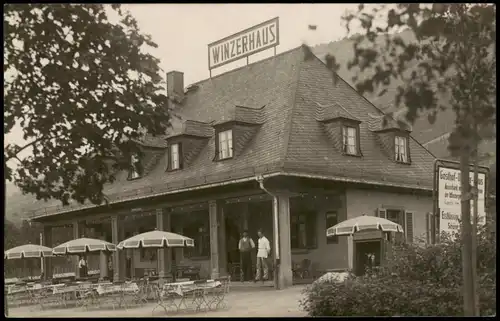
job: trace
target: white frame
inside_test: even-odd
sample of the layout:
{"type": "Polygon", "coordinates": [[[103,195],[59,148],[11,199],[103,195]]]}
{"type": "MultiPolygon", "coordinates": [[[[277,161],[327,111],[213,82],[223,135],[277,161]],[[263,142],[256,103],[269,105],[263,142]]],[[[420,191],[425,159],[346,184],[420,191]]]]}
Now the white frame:
{"type": "Polygon", "coordinates": [[[131,155],[131,164],[130,179],[136,179],[140,177],[141,176],[139,172],[137,171],[136,164],[137,163],[140,161],[137,155],[133,154],[135,155],[131,155]]]}
{"type": "Polygon", "coordinates": [[[179,152],[180,148],[179,143],[175,143],[170,146],[170,151],[169,155],[170,161],[170,168],[171,170],[175,170],[180,169],[180,156],[179,152]]]}
{"type": "Polygon", "coordinates": [[[358,146],[356,145],[358,144],[357,135],[358,135],[356,127],[346,125],[342,127],[342,136],[343,148],[343,152],[349,155],[357,155],[358,146]],[[349,141],[352,137],[353,141],[351,145],[349,141]],[[352,134],[354,135],[349,135],[352,134]]]}
{"type": "Polygon", "coordinates": [[[223,131],[218,133],[218,158],[222,160],[222,159],[226,159],[234,157],[233,156],[233,146],[232,129],[228,129],[230,130],[223,131]]]}
{"type": "Polygon", "coordinates": [[[395,154],[394,156],[396,161],[405,163],[408,162],[408,138],[404,136],[397,135],[396,134],[394,143],[395,145],[395,154]]]}

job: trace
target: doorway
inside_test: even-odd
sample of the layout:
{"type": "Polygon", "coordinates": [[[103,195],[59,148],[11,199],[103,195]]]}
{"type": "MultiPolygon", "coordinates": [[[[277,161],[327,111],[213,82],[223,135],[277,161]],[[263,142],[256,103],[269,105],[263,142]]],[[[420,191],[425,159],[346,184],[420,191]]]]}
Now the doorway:
{"type": "Polygon", "coordinates": [[[365,275],[367,268],[372,268],[376,266],[380,266],[381,258],[381,241],[377,240],[375,241],[355,242],[355,260],[356,258],[355,267],[355,272],[357,276],[365,275]]]}

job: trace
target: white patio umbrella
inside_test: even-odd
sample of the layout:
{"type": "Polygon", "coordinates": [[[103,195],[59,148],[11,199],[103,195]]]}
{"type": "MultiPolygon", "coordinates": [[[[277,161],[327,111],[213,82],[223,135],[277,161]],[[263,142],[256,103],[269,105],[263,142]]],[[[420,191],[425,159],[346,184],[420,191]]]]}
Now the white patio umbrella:
{"type": "Polygon", "coordinates": [[[175,247],[194,247],[194,240],[192,239],[175,233],[157,230],[153,230],[148,232],[142,233],[129,238],[120,242],[117,247],[119,249],[136,249],[141,247],[146,248],[152,248],[175,247]]]}
{"type": "Polygon", "coordinates": [[[12,248],[4,252],[4,259],[16,259],[33,258],[50,257],[54,255],[52,253],[53,249],[40,245],[34,244],[27,244],[12,248]]]}
{"type": "Polygon", "coordinates": [[[116,251],[116,247],[114,244],[107,242],[103,240],[87,238],[80,238],[74,240],[68,241],[53,248],[53,254],[57,255],[74,254],[81,254],[89,252],[108,251],[116,251]]]}
{"type": "Polygon", "coordinates": [[[362,215],[342,222],[333,226],[328,228],[326,233],[328,237],[333,236],[350,235],[356,232],[364,230],[373,229],[379,229],[385,232],[404,232],[402,226],[389,220],[379,217],[362,215]]]}

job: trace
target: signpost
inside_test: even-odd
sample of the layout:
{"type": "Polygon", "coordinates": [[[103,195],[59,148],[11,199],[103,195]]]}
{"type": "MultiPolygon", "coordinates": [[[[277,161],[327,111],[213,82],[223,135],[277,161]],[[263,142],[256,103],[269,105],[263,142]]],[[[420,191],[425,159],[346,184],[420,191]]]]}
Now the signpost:
{"type": "Polygon", "coordinates": [[[210,73],[211,75],[211,70],[229,63],[246,57],[248,62],[248,56],[255,54],[264,50],[278,46],[279,44],[279,18],[277,17],[264,22],[212,43],[208,45],[208,61],[210,73]]]}
{"type": "MultiPolygon", "coordinates": [[[[459,220],[461,217],[461,183],[460,185],[461,173],[458,163],[444,160],[437,160],[435,164],[435,195],[437,196],[435,202],[435,213],[439,214],[438,219],[436,221],[439,227],[436,231],[439,235],[443,232],[453,233],[457,231],[459,227],[459,220]]],[[[486,222],[486,210],[485,210],[487,190],[488,168],[480,166],[478,176],[478,206],[477,210],[478,216],[478,224],[483,226],[486,222]]],[[[469,179],[471,186],[474,186],[474,172],[471,170],[469,179]]],[[[471,202],[471,212],[473,212],[473,202],[471,202]]]]}

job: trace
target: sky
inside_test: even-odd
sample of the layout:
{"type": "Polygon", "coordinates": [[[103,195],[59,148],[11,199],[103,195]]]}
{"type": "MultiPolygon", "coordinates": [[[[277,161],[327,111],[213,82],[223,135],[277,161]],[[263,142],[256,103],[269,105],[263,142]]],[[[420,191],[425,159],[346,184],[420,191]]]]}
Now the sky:
{"type": "MultiPolygon", "coordinates": [[[[357,8],[357,4],[129,4],[124,6],[135,17],[142,32],[151,35],[153,39],[159,46],[150,52],[161,60],[161,67],[165,73],[174,70],[184,72],[184,83],[186,87],[191,84],[209,77],[207,50],[208,44],[275,17],[279,17],[279,28],[280,44],[277,48],[277,54],[299,46],[303,43],[310,45],[315,45],[339,40],[346,36],[346,31],[342,24],[341,17],[346,11],[357,8]],[[316,31],[309,30],[308,25],[317,25],[316,31]]],[[[23,144],[22,129],[18,127],[4,137],[4,145],[10,143],[23,144]]],[[[246,64],[247,60],[243,59],[212,70],[212,76],[237,68],[246,64]]],[[[273,48],[255,55],[248,58],[251,63],[273,55],[273,48]]]]}

